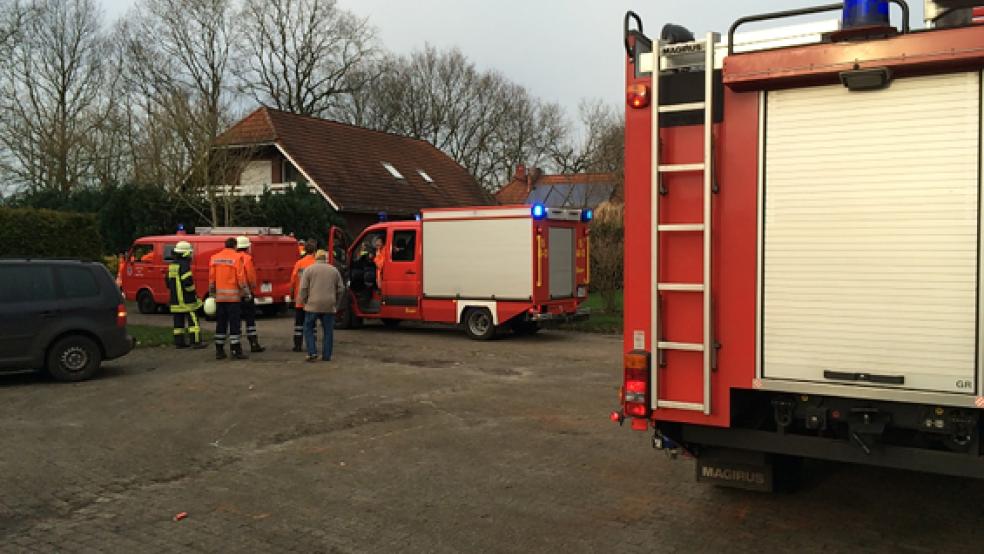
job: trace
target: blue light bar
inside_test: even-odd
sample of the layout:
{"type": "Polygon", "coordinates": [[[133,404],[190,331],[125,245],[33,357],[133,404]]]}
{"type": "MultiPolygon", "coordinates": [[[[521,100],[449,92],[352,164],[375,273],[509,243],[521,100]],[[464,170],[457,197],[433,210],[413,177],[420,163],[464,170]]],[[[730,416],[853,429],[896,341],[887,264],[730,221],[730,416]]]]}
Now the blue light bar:
{"type": "Polygon", "coordinates": [[[889,0],[845,0],[843,11],[843,29],[849,29],[872,26],[886,26],[890,25],[889,4],[889,0]]]}
{"type": "Polygon", "coordinates": [[[183,223],[179,223],[177,226],[177,231],[179,232],[183,232],[185,231],[185,227],[183,223]]]}
{"type": "Polygon", "coordinates": [[[534,204],[531,210],[533,219],[539,220],[545,218],[547,214],[547,210],[545,206],[541,204],[534,204]]]}
{"type": "Polygon", "coordinates": [[[383,211],[379,211],[377,215],[378,215],[378,220],[381,222],[385,222],[388,220],[388,216],[387,212],[383,211]]]}
{"type": "Polygon", "coordinates": [[[583,222],[589,222],[593,220],[593,210],[591,209],[585,209],[587,210],[583,210],[581,214],[581,218],[583,222]]]}

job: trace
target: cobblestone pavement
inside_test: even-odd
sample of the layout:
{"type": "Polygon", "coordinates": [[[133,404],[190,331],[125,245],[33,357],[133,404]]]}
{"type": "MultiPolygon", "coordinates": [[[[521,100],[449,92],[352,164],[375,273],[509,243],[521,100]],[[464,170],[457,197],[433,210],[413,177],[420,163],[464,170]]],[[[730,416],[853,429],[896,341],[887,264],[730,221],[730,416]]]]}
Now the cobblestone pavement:
{"type": "MultiPolygon", "coordinates": [[[[242,362],[210,360],[211,351],[140,350],[108,365],[98,379],[74,385],[57,384],[33,375],[0,376],[0,552],[383,552],[560,552],[979,551],[984,540],[984,485],[974,481],[851,466],[815,465],[809,486],[794,494],[764,495],[694,484],[692,462],[668,459],[648,448],[649,435],[617,427],[607,420],[618,386],[619,339],[557,332],[477,344],[450,330],[369,328],[339,333],[335,362],[308,364],[289,351],[290,319],[262,320],[259,331],[272,350],[242,362]],[[184,521],[172,521],[178,512],[189,513],[184,521]]],[[[166,315],[152,320],[167,325],[166,315]]]]}

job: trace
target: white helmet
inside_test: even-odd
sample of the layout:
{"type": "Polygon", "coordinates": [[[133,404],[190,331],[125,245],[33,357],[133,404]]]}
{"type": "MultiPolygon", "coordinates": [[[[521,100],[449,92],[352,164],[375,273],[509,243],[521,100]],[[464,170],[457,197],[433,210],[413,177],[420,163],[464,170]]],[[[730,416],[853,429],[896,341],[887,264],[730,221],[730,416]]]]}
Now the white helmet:
{"type": "Polygon", "coordinates": [[[212,316],[216,314],[217,310],[216,302],[213,297],[209,297],[205,299],[204,306],[204,311],[206,315],[212,316]]]}
{"type": "Polygon", "coordinates": [[[251,245],[249,238],[245,236],[236,236],[236,249],[241,250],[249,249],[251,245]]]}
{"type": "Polygon", "coordinates": [[[193,249],[192,245],[186,241],[179,241],[175,246],[173,250],[174,254],[185,255],[189,255],[192,253],[193,249]]]}

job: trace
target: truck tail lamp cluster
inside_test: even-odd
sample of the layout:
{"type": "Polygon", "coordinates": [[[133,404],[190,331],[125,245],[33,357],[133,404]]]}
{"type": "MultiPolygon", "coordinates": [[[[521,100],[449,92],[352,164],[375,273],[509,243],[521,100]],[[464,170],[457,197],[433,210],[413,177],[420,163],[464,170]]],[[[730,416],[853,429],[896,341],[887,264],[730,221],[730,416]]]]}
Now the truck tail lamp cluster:
{"type": "Polygon", "coordinates": [[[644,84],[638,83],[626,86],[626,100],[628,105],[634,109],[642,109],[648,107],[650,104],[650,94],[649,87],[644,84]]]}
{"type": "Polygon", "coordinates": [[[624,371],[623,406],[625,415],[642,418],[648,417],[650,412],[649,405],[649,393],[650,387],[649,378],[650,374],[649,361],[649,355],[645,352],[634,351],[624,355],[624,371]]]}

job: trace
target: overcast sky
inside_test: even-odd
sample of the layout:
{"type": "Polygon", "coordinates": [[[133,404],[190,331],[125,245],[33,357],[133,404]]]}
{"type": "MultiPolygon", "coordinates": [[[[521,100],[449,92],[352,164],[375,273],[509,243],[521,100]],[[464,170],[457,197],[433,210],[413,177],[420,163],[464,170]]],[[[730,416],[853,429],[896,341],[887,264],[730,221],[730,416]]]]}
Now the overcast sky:
{"type": "MultiPolygon", "coordinates": [[[[724,34],[735,19],[745,15],[829,3],[829,0],[420,0],[338,0],[341,7],[368,18],[376,28],[382,45],[396,52],[407,52],[429,43],[442,48],[456,46],[482,68],[495,68],[542,98],[562,103],[573,115],[581,98],[598,98],[620,105],[623,94],[624,51],[622,45],[622,21],[626,10],[633,9],[642,17],[647,35],[656,35],[665,22],[682,24],[698,34],[714,31],[724,34]]],[[[110,20],[123,15],[134,4],[134,0],[102,0],[110,20]]],[[[913,8],[913,28],[922,26],[922,0],[909,0],[913,8]]],[[[826,18],[840,17],[832,11],[826,18]]]]}

